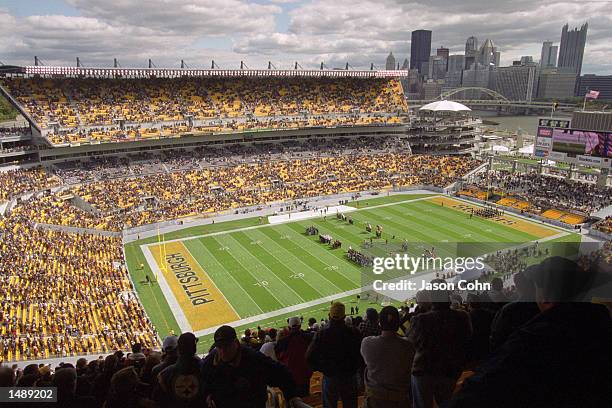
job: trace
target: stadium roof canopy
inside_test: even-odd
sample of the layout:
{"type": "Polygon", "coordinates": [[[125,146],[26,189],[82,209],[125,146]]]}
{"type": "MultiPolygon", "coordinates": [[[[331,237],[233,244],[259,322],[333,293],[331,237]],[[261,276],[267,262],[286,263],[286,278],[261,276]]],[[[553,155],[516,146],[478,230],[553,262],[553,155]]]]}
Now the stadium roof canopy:
{"type": "Polygon", "coordinates": [[[470,108],[462,104],[456,102],[445,100],[440,101],[436,101],[422,106],[419,110],[423,111],[444,112],[454,112],[467,111],[471,111],[470,108]]]}
{"type": "Polygon", "coordinates": [[[191,69],[157,68],[101,68],[79,67],[45,66],[26,66],[24,67],[17,67],[13,70],[4,72],[9,73],[27,75],[38,75],[48,77],[78,77],[101,78],[168,78],[191,77],[319,77],[340,78],[344,77],[367,78],[377,78],[404,77],[408,75],[408,70],[341,70],[337,69],[309,70],[297,69],[293,70],[251,69],[191,69]]]}

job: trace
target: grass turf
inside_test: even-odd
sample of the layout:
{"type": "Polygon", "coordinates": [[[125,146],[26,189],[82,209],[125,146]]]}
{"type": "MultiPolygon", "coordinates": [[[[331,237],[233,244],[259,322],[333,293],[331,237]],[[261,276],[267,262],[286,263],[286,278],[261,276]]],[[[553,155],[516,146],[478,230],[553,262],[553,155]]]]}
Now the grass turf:
{"type": "MultiPolygon", "coordinates": [[[[357,249],[374,234],[365,232],[365,223],[380,224],[384,227],[383,237],[371,251],[382,256],[386,254],[386,240],[392,245],[398,245],[405,240],[409,241],[411,255],[419,256],[424,248],[436,246],[437,256],[454,256],[453,242],[471,243],[473,251],[482,254],[491,252],[500,248],[538,239],[537,237],[490,220],[477,217],[470,219],[465,213],[424,200],[422,195],[396,195],[387,197],[379,197],[350,204],[360,210],[350,213],[354,221],[353,225],[336,219],[335,214],[329,214],[326,219],[313,219],[274,225],[259,225],[258,217],[184,229],[166,235],[165,239],[184,239],[183,243],[215,283],[242,319],[329,296],[337,296],[348,302],[357,302],[354,295],[343,297],[341,293],[362,287],[364,269],[347,260],[345,253],[349,245],[357,249]],[[315,225],[321,233],[327,233],[342,241],[343,248],[334,250],[318,242],[318,236],[306,236],[304,232],[309,225],[315,225]]],[[[140,248],[141,244],[158,242],[156,237],[127,244],[125,248],[127,263],[141,301],[162,337],[171,331],[180,332],[178,325],[158,285],[144,285],[144,274],[152,274],[140,248]]],[[[326,302],[257,321],[261,325],[282,326],[287,317],[294,315],[322,318],[328,306],[326,302]]],[[[210,334],[199,343],[199,351],[206,351],[210,344],[210,334]]],[[[258,323],[251,323],[247,327],[253,327],[258,323]]],[[[577,239],[569,235],[568,240],[577,239]]]]}

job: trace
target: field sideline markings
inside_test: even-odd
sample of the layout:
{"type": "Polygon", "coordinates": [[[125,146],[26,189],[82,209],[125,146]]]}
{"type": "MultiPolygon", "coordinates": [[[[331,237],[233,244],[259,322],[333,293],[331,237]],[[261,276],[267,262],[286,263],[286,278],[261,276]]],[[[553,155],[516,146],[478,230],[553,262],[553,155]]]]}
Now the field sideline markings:
{"type": "Polygon", "coordinates": [[[182,332],[190,332],[192,329],[186,316],[178,301],[174,295],[163,273],[148,247],[141,247],[144,255],[150,267],[154,272],[157,277],[158,284],[179,326],[182,332]]]}
{"type": "MultiPolygon", "coordinates": [[[[153,285],[146,285],[150,293],[149,296],[154,299],[158,310],[168,330],[172,330],[172,327],[168,321],[166,317],[166,313],[163,311],[161,306],[153,289],[153,285]]],[[[129,264],[126,257],[125,252],[125,245],[123,249],[124,255],[124,259],[126,259],[126,266],[129,276],[130,280],[134,286],[135,291],[138,293],[138,289],[136,289],[136,285],[134,281],[135,276],[130,270],[129,264]]],[[[139,302],[144,306],[142,299],[139,296],[139,302]]],[[[139,286],[144,290],[144,285],[139,286]]],[[[140,253],[142,253],[144,258],[144,251],[140,253]]],[[[147,263],[148,265],[148,260],[144,259],[147,263]]],[[[145,274],[146,276],[146,271],[143,271],[145,274]]],[[[138,255],[134,256],[138,258],[138,255]]]]}
{"type": "MultiPolygon", "coordinates": [[[[165,240],[160,242],[168,243],[197,239],[214,236],[262,228],[286,224],[302,222],[315,219],[320,219],[320,216],[303,220],[290,220],[274,224],[264,224],[228,230],[212,232],[207,234],[197,235],[186,237],[169,240],[165,240]]],[[[384,207],[419,201],[426,200],[436,197],[440,197],[443,196],[438,194],[430,196],[388,203],[362,208],[356,208],[354,212],[374,209],[384,207]]],[[[150,243],[142,244],[139,246],[155,246],[159,244],[159,242],[154,242],[150,243]]]]}

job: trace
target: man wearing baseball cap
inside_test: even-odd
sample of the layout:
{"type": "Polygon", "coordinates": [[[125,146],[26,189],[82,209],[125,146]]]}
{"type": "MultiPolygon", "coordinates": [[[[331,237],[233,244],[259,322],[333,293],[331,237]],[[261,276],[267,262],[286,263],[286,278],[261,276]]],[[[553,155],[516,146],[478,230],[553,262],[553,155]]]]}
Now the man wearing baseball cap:
{"type": "Polygon", "coordinates": [[[176,363],[164,369],[158,376],[158,380],[159,386],[154,394],[155,399],[161,407],[200,407],[203,400],[203,387],[200,378],[201,362],[200,358],[196,356],[197,344],[198,339],[193,333],[187,332],[180,335],[177,341],[177,345],[178,357],[176,363]]]}
{"type": "Polygon", "coordinates": [[[314,334],[301,330],[302,320],[298,317],[291,317],[288,321],[288,326],[289,334],[278,341],[275,350],[279,361],[288,368],[295,382],[298,396],[304,397],[310,394],[310,380],[313,373],[306,360],[306,352],[314,334]]]}
{"type": "Polygon", "coordinates": [[[295,385],[288,370],[281,364],[247,346],[241,345],[233,328],[229,326],[222,326],[214,333],[214,347],[203,361],[201,372],[201,380],[204,385],[204,396],[207,408],[264,408],[267,400],[267,386],[280,388],[289,404],[290,407],[297,408],[307,407],[296,394],[295,385]]]}
{"type": "Polygon", "coordinates": [[[176,363],[178,356],[177,348],[178,346],[178,337],[174,335],[169,335],[164,338],[162,345],[162,361],[158,364],[152,369],[152,377],[156,379],[158,374],[162,371],[167,367],[176,363]]]}
{"type": "Polygon", "coordinates": [[[339,302],[332,302],[329,313],[329,325],[317,332],[307,351],[307,359],[312,369],[323,373],[322,394],[325,408],[337,407],[338,400],[342,400],[344,408],[356,408],[358,395],[357,372],[363,364],[360,351],[361,336],[357,330],[345,324],[345,305],[339,302]]]}
{"type": "Polygon", "coordinates": [[[541,312],[515,331],[508,338],[479,368],[476,374],[466,380],[460,392],[454,396],[451,407],[598,407],[609,406],[612,396],[610,381],[612,377],[612,335],[610,313],[605,306],[591,303],[583,296],[593,281],[594,272],[581,270],[575,262],[561,257],[553,257],[527,268],[524,274],[536,284],[536,302],[541,312]]]}

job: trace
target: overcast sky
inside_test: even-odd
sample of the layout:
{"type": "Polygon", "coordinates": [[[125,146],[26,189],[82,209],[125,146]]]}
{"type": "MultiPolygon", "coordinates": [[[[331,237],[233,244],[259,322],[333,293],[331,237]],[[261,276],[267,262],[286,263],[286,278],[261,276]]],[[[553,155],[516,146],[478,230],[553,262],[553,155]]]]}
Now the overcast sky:
{"type": "Polygon", "coordinates": [[[542,41],[549,40],[559,44],[562,26],[567,22],[572,27],[588,21],[589,27],[582,73],[612,74],[612,1],[596,0],[418,0],[412,1],[390,0],[367,1],[363,0],[260,0],[256,1],[236,0],[0,0],[0,60],[5,64],[32,65],[35,54],[49,65],[74,65],[78,55],[85,66],[110,66],[115,56],[123,67],[145,66],[150,57],[158,67],[178,67],[182,58],[192,68],[208,68],[213,58],[221,68],[237,68],[242,60],[251,68],[265,68],[269,60],[278,68],[289,68],[297,59],[304,68],[315,68],[323,61],[330,68],[341,66],[347,61],[355,68],[367,68],[371,62],[382,68],[386,57],[391,50],[399,63],[409,56],[411,30],[428,29],[433,31],[432,54],[438,46],[446,46],[454,53],[463,53],[466,38],[474,34],[481,44],[488,37],[501,49],[502,66],[523,55],[531,55],[539,61],[542,41]]]}

